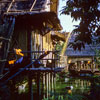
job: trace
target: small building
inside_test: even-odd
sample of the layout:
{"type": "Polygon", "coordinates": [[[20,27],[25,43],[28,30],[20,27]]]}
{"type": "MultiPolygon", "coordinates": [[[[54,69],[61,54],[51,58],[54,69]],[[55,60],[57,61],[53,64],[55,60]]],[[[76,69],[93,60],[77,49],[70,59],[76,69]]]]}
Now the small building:
{"type": "MultiPolygon", "coordinates": [[[[78,49],[74,50],[72,47],[68,47],[66,50],[65,55],[67,56],[68,60],[67,61],[70,67],[70,65],[71,65],[75,67],[75,65],[78,69],[82,69],[81,68],[85,70],[88,69],[94,69],[92,68],[97,69],[98,69],[98,64],[97,66],[95,62],[96,50],[100,50],[100,45],[96,46],[98,45],[92,44],[91,45],[85,44],[85,48],[82,47],[80,51],[78,49]]],[[[72,35],[69,40],[69,42],[73,42],[75,38],[75,35],[72,35]]]]}
{"type": "MultiPolygon", "coordinates": [[[[2,74],[5,66],[6,61],[13,59],[15,59],[13,55],[12,57],[11,51],[12,52],[14,48],[19,48],[23,51],[27,51],[25,52],[27,53],[23,54],[32,60],[36,59],[45,51],[52,51],[52,52],[53,54],[54,49],[52,42],[53,41],[51,37],[53,31],[54,32],[62,29],[61,25],[60,27],[60,22],[58,18],[57,17],[57,9],[58,1],[56,0],[23,0],[13,1],[15,0],[10,1],[4,0],[6,1],[1,0],[1,16],[3,20],[3,21],[0,25],[0,27],[2,27],[0,34],[0,74],[2,74]],[[4,11],[3,9],[4,7],[4,11]],[[5,27],[5,31],[4,29],[5,27]]],[[[54,54],[51,55],[50,53],[46,58],[51,62],[52,62],[52,57],[54,60],[54,54]]],[[[45,68],[47,63],[48,62],[44,61],[41,61],[45,64],[45,68]]],[[[45,57],[44,59],[45,60],[45,57]]]]}

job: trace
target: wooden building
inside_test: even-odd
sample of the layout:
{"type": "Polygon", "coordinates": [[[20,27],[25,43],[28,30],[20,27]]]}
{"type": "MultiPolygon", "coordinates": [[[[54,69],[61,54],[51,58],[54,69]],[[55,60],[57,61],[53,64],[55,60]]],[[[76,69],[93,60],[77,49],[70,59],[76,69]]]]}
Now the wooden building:
{"type": "MultiPolygon", "coordinates": [[[[54,32],[62,29],[62,26],[61,28],[59,20],[57,17],[57,11],[58,1],[56,0],[4,0],[6,1],[2,0],[0,1],[1,5],[0,4],[1,9],[0,9],[2,21],[0,25],[0,27],[2,27],[0,31],[0,74],[2,74],[5,66],[5,64],[8,60],[15,59],[11,53],[12,52],[14,48],[19,48],[23,51],[25,51],[24,54],[26,56],[30,59],[32,59],[29,61],[31,61],[38,58],[44,51],[52,51],[51,53],[54,51],[54,47],[52,38],[52,32],[54,32]],[[5,31],[4,29],[5,27],[5,31]]],[[[50,62],[54,61],[50,59],[54,59],[54,55],[55,54],[50,54],[43,59],[49,59],[50,62]]],[[[43,61],[41,62],[45,64],[45,68],[46,67],[47,61],[43,61]]]]}
{"type": "MultiPolygon", "coordinates": [[[[100,50],[100,45],[92,44],[91,45],[85,44],[85,48],[82,47],[80,52],[77,48],[75,51],[72,47],[68,47],[66,50],[65,54],[68,58],[67,63],[68,61],[69,66],[67,67],[71,67],[74,71],[75,70],[79,71],[82,72],[80,71],[88,73],[89,72],[96,73],[94,72],[99,72],[98,65],[96,62],[96,58],[97,54],[96,55],[96,50],[100,50]]],[[[69,42],[73,42],[75,38],[75,35],[72,34],[69,40],[69,42]]]]}
{"type": "MultiPolygon", "coordinates": [[[[59,60],[55,54],[59,54],[57,53],[59,52],[55,51],[55,44],[54,46],[55,41],[57,41],[61,40],[65,41],[65,39],[61,34],[56,32],[62,29],[59,19],[57,18],[57,14],[58,0],[0,0],[0,19],[1,17],[0,24],[0,87],[4,86],[8,81],[13,79],[17,77],[19,74],[18,78],[22,77],[23,78],[25,74],[28,78],[29,98],[27,99],[32,100],[33,100],[33,86],[32,82],[33,78],[35,80],[34,76],[36,76],[36,81],[38,98],[40,98],[40,77],[44,83],[42,83],[43,87],[46,83],[48,90],[48,86],[49,86],[51,85],[49,84],[54,82],[53,74],[54,76],[56,75],[51,72],[55,72],[60,70],[54,67],[59,67],[56,62],[59,60]],[[20,53],[24,54],[24,57],[20,57],[17,53],[16,50],[20,50],[20,53]],[[9,67],[8,61],[12,61],[12,60],[16,61],[10,66],[9,67]],[[22,60],[19,64],[19,59],[22,60]],[[7,72],[5,71],[7,68],[7,72]],[[19,73],[23,72],[22,73],[22,74],[19,73]]],[[[3,90],[7,90],[4,87],[3,90]]],[[[15,84],[12,85],[15,86],[15,84]]],[[[9,100],[11,99],[6,99],[9,100]]],[[[36,99],[39,100],[41,99],[36,99]]]]}

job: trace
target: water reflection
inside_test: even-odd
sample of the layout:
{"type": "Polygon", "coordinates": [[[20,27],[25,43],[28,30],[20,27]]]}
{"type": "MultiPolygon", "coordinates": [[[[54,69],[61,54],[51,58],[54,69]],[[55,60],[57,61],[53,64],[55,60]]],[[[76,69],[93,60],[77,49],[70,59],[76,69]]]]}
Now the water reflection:
{"type": "Polygon", "coordinates": [[[67,83],[67,86],[73,86],[73,88],[72,92],[75,93],[82,94],[80,93],[85,93],[89,92],[91,84],[89,80],[76,78],[70,78],[68,82],[64,81],[67,83]]]}
{"type": "Polygon", "coordinates": [[[24,93],[25,92],[25,88],[27,84],[26,82],[25,84],[19,85],[18,88],[18,94],[24,93]]]}
{"type": "Polygon", "coordinates": [[[46,91],[45,90],[44,95],[47,95],[41,100],[65,100],[68,95],[72,95],[72,94],[76,95],[77,93],[77,95],[81,94],[85,94],[89,93],[91,84],[89,80],[80,78],[72,78],[74,77],[68,78],[62,78],[56,79],[58,78],[52,75],[50,77],[52,76],[52,81],[48,80],[48,78],[46,78],[47,82],[47,84],[45,84],[47,89],[45,89],[46,91]],[[49,87],[48,85],[49,83],[49,87]]]}
{"type": "Polygon", "coordinates": [[[43,85],[44,87],[43,96],[42,100],[46,100],[44,99],[49,100],[49,98],[50,98],[52,94],[54,94],[56,82],[56,78],[54,74],[55,73],[46,73],[43,77],[43,85]]]}
{"type": "Polygon", "coordinates": [[[91,84],[89,80],[80,78],[70,77],[62,77],[55,73],[47,73],[45,72],[41,74],[39,75],[41,76],[37,75],[38,77],[37,76],[35,80],[34,78],[34,83],[36,84],[33,84],[33,96],[34,100],[75,100],[73,99],[69,99],[67,98],[71,98],[72,94],[73,95],[76,97],[80,95],[78,94],[87,94],[89,93],[91,84]]]}

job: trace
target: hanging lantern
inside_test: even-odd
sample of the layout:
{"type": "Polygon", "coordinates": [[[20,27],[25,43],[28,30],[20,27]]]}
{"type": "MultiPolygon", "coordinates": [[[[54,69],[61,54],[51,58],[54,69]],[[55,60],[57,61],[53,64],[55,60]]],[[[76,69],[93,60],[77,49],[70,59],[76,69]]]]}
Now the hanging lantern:
{"type": "Polygon", "coordinates": [[[73,92],[70,90],[68,90],[68,94],[71,94],[73,92]]]}
{"type": "Polygon", "coordinates": [[[89,65],[91,61],[88,61],[88,63],[89,65]]]}
{"type": "Polygon", "coordinates": [[[71,62],[71,60],[68,60],[69,65],[71,62]]]}

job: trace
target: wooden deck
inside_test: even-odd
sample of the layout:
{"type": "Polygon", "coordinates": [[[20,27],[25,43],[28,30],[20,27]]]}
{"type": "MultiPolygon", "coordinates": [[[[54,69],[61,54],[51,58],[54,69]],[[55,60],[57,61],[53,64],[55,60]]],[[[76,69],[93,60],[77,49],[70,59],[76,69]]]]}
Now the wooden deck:
{"type": "MultiPolygon", "coordinates": [[[[62,67],[58,68],[60,67],[52,68],[47,68],[41,67],[43,68],[27,68],[24,70],[31,71],[41,71],[42,72],[47,71],[45,72],[53,71],[57,72],[62,70],[63,68],[62,67]]],[[[20,68],[20,70],[21,70],[21,69],[20,68]]]]}
{"type": "MultiPolygon", "coordinates": [[[[41,67],[39,68],[27,68],[24,70],[29,71],[37,71],[40,72],[38,71],[43,72],[58,72],[64,69],[64,67],[59,67],[53,68],[41,67]]],[[[6,71],[9,71],[9,69],[7,68],[3,69],[6,71]]],[[[21,70],[23,70],[23,68],[18,69],[21,70]]]]}
{"type": "MultiPolygon", "coordinates": [[[[86,76],[86,74],[94,75],[100,75],[100,70],[98,69],[92,69],[94,70],[90,69],[83,69],[79,70],[71,69],[69,72],[73,75],[82,75],[83,73],[83,76],[86,76]]],[[[88,75],[88,76],[89,76],[90,75],[88,75]]]]}
{"type": "Polygon", "coordinates": [[[72,74],[79,74],[77,75],[84,74],[91,74],[100,73],[99,67],[97,65],[90,63],[92,64],[81,64],[78,66],[74,64],[75,65],[69,66],[69,72],[72,74]]]}
{"type": "Polygon", "coordinates": [[[60,67],[52,68],[45,68],[47,67],[43,68],[45,67],[41,67],[39,68],[20,68],[19,70],[15,71],[10,71],[8,68],[4,69],[7,71],[4,75],[0,77],[0,81],[2,82],[3,80],[5,85],[9,80],[10,80],[17,76],[19,74],[24,71],[26,73],[27,72],[31,72],[29,73],[33,72],[36,73],[34,72],[39,73],[44,73],[44,72],[48,73],[52,73],[53,71],[53,73],[60,72],[65,68],[60,67]]]}
{"type": "Polygon", "coordinates": [[[91,73],[99,72],[99,69],[82,69],[78,72],[93,72],[91,73]]]}

